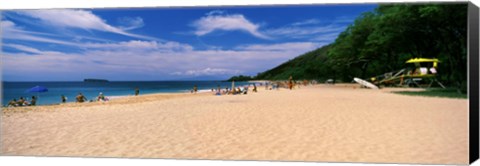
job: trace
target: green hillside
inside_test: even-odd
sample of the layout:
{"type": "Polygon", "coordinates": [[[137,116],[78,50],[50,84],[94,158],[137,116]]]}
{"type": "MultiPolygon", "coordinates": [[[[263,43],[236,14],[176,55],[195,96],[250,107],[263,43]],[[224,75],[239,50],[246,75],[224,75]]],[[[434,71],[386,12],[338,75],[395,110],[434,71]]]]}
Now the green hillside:
{"type": "Polygon", "coordinates": [[[285,80],[291,75],[295,80],[308,79],[315,79],[321,81],[332,77],[338,81],[350,82],[355,77],[366,78],[401,69],[406,67],[405,61],[411,58],[438,58],[441,62],[438,67],[438,78],[443,84],[456,89],[460,92],[466,92],[467,85],[467,3],[449,3],[447,4],[389,4],[379,5],[374,11],[363,13],[337,37],[335,41],[331,44],[299,56],[272,69],[258,74],[252,79],[285,80]]]}
{"type": "Polygon", "coordinates": [[[330,75],[329,71],[331,71],[326,64],[327,56],[327,52],[331,45],[329,45],[322,47],[310,52],[306,53],[284,63],[274,68],[264,72],[258,74],[254,79],[279,80],[287,80],[292,75],[295,79],[299,78],[306,79],[318,79],[326,77],[330,75]]]}

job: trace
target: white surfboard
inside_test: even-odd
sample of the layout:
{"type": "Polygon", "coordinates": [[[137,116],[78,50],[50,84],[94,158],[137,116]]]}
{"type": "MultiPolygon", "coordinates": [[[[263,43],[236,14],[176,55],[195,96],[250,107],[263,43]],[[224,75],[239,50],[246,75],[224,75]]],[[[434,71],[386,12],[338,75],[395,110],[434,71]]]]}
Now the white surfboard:
{"type": "Polygon", "coordinates": [[[355,76],[354,81],[362,85],[372,89],[379,89],[377,86],[367,81],[363,80],[359,78],[356,78],[355,76]]]}

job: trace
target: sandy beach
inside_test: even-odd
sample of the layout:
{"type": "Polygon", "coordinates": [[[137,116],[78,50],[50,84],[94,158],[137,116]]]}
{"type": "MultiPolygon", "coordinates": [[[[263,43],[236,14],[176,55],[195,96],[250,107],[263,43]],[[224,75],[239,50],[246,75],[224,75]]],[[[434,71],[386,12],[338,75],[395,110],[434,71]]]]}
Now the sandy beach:
{"type": "Polygon", "coordinates": [[[1,123],[1,155],[110,157],[198,159],[257,160],[341,162],[408,163],[449,164],[468,164],[468,99],[459,99],[413,96],[409,96],[390,93],[393,89],[372,90],[359,88],[356,84],[351,85],[339,84],[334,86],[330,85],[303,86],[294,90],[267,90],[260,86],[258,93],[250,92],[246,95],[231,95],[215,96],[210,93],[194,94],[160,94],[135,96],[120,98],[107,102],[102,102],[16,108],[3,108],[1,123]]]}

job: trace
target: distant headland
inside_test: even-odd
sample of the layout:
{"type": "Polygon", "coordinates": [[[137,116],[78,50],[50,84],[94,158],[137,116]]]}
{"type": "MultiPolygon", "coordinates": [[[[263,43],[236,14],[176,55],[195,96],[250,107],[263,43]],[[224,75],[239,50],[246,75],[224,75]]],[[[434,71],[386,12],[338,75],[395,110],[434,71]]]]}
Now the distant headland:
{"type": "Polygon", "coordinates": [[[110,82],[108,80],[102,79],[94,79],[90,78],[88,79],[84,79],[84,82],[110,82]]]}

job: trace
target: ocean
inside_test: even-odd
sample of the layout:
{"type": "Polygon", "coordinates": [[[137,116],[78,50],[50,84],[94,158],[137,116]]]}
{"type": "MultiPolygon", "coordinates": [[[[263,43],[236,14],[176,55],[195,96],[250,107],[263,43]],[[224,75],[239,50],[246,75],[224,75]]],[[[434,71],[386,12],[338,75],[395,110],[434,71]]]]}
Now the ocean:
{"type": "MultiPolygon", "coordinates": [[[[89,100],[95,100],[101,91],[106,97],[130,96],[134,94],[136,86],[140,91],[140,95],[144,94],[161,93],[188,93],[193,89],[194,85],[198,86],[199,91],[211,91],[212,88],[216,89],[219,84],[222,89],[231,88],[231,82],[213,81],[112,81],[110,82],[2,82],[2,106],[5,106],[10,100],[22,97],[26,98],[30,101],[32,96],[38,96],[37,105],[44,105],[61,103],[61,95],[65,95],[67,98],[67,102],[75,102],[75,96],[81,93],[89,100]],[[42,86],[47,88],[49,92],[32,93],[26,92],[31,88],[37,86],[42,86]]],[[[235,86],[244,86],[253,83],[245,82],[235,82],[235,86]]]]}

